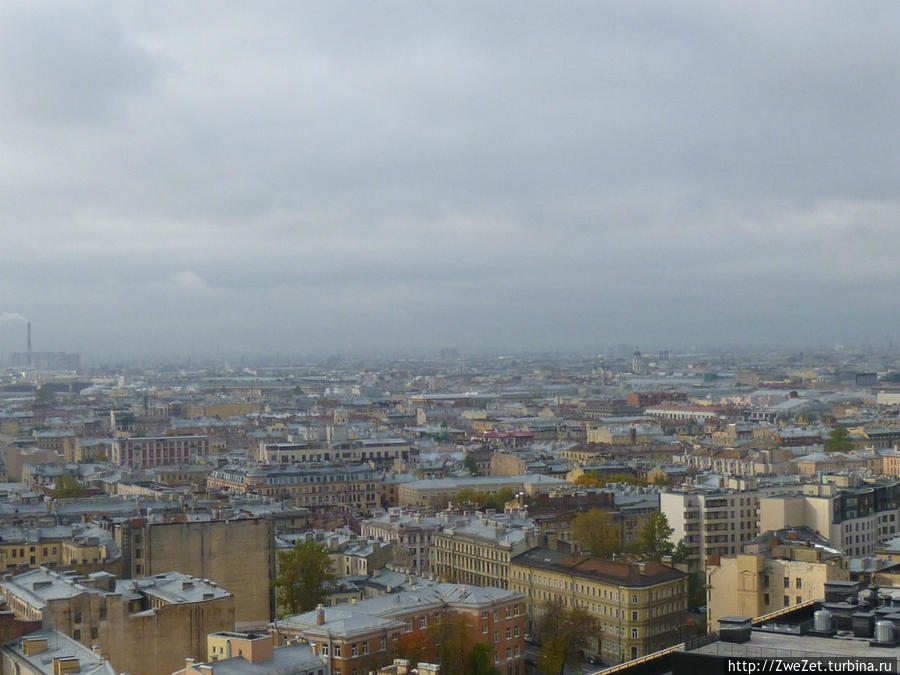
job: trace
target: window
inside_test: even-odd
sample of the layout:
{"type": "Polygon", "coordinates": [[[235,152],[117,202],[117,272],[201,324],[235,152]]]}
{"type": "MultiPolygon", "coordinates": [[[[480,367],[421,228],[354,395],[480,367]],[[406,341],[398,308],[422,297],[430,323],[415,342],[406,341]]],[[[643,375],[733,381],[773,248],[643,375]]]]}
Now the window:
{"type": "Polygon", "coordinates": [[[81,611],[75,611],[74,614],[73,619],[74,623],[81,623],[82,621],[82,615],[81,611]]]}
{"type": "Polygon", "coordinates": [[[335,658],[336,657],[340,657],[341,655],[341,645],[334,645],[334,649],[333,649],[335,658]]]}
{"type": "Polygon", "coordinates": [[[352,646],[352,656],[355,657],[359,656],[359,648],[358,644],[354,643],[352,646]]]}
{"type": "Polygon", "coordinates": [[[800,577],[797,577],[795,580],[795,588],[797,589],[801,589],[802,585],[801,586],[802,582],[800,577]]]}
{"type": "Polygon", "coordinates": [[[386,638],[384,637],[383,636],[380,640],[380,650],[385,650],[386,648],[386,638]]]}
{"type": "Polygon", "coordinates": [[[486,623],[482,625],[482,632],[483,634],[487,634],[488,632],[488,626],[486,623]]]}
{"type": "Polygon", "coordinates": [[[789,596],[784,596],[783,599],[783,605],[786,607],[790,606],[789,596]]]}
{"type": "Polygon", "coordinates": [[[99,632],[98,628],[96,627],[92,627],[91,630],[91,637],[94,639],[98,638],[99,632]]]}
{"type": "Polygon", "coordinates": [[[369,644],[368,640],[362,643],[362,654],[365,654],[364,655],[369,653],[369,644]]]}
{"type": "Polygon", "coordinates": [[[494,631],[493,635],[493,639],[494,643],[500,642],[499,641],[499,636],[498,631],[494,631]]]}
{"type": "Polygon", "coordinates": [[[632,615],[631,617],[632,621],[637,621],[638,619],[638,611],[632,611],[632,615]]]}
{"type": "Polygon", "coordinates": [[[507,640],[511,638],[512,637],[512,633],[511,628],[507,627],[506,632],[506,638],[507,640]]]}
{"type": "Polygon", "coordinates": [[[786,589],[790,587],[790,581],[789,577],[784,577],[784,588],[786,589]]]}
{"type": "Polygon", "coordinates": [[[81,638],[81,631],[77,629],[73,631],[73,639],[77,640],[78,642],[81,638]]]}
{"type": "Polygon", "coordinates": [[[632,595],[632,604],[637,604],[638,602],[638,596],[636,595],[632,595]]]}
{"type": "Polygon", "coordinates": [[[632,628],[631,631],[631,637],[633,638],[637,638],[638,636],[638,629],[634,628],[632,628]]]}
{"type": "Polygon", "coordinates": [[[419,623],[420,629],[425,629],[426,627],[426,617],[422,616],[419,623]]]}
{"type": "Polygon", "coordinates": [[[764,603],[765,605],[769,605],[770,604],[770,600],[769,595],[767,592],[765,595],[764,593],[764,603]]]}
{"type": "Polygon", "coordinates": [[[519,637],[520,633],[519,627],[517,624],[514,628],[514,635],[515,637],[519,637]]]}
{"type": "Polygon", "coordinates": [[[796,596],[795,600],[795,604],[799,604],[798,605],[802,603],[802,599],[801,596],[796,596]]]}

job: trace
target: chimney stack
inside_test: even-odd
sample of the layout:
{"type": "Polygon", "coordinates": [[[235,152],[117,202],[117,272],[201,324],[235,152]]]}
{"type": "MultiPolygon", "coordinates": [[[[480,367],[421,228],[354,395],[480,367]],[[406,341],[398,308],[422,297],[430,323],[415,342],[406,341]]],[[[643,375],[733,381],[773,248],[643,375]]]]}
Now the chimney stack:
{"type": "Polygon", "coordinates": [[[31,323],[29,320],[26,325],[27,325],[27,363],[29,368],[33,366],[32,357],[31,329],[31,323]]]}
{"type": "Polygon", "coordinates": [[[325,610],[324,605],[320,604],[316,608],[316,619],[317,625],[323,625],[325,622],[325,610]]]}

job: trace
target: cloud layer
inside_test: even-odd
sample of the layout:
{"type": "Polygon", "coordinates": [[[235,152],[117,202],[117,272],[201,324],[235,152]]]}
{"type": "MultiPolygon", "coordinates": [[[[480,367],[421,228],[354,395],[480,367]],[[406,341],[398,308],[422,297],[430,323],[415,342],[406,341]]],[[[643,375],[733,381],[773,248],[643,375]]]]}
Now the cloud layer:
{"type": "MultiPolygon", "coordinates": [[[[900,17],[896,3],[853,4],[819,1],[738,6],[719,3],[413,3],[7,3],[0,7],[0,292],[6,310],[32,318],[36,349],[79,349],[87,354],[288,352],[423,348],[451,345],[474,349],[597,348],[607,344],[815,343],[877,341],[894,328],[900,235],[898,180],[900,46],[891,34],[900,17]]],[[[19,326],[0,325],[0,353],[20,349],[19,326]]]]}

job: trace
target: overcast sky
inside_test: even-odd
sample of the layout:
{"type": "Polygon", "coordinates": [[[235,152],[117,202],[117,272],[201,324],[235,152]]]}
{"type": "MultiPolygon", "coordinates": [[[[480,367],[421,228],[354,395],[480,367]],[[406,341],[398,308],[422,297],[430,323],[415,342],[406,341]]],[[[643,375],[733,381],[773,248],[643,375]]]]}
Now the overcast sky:
{"type": "MultiPolygon", "coordinates": [[[[32,319],[35,350],[79,350],[87,355],[335,351],[455,346],[465,349],[599,348],[616,342],[650,346],[732,343],[823,344],[900,341],[900,122],[900,4],[893,2],[484,2],[108,2],[28,2],[0,2],[0,310],[32,319]]],[[[22,323],[0,318],[0,353],[24,348],[22,323]]]]}

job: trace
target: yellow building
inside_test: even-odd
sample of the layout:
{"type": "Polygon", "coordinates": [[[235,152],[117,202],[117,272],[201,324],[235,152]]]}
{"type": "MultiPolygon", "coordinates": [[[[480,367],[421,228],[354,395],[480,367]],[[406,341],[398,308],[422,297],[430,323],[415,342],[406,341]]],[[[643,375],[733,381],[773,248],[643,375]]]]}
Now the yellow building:
{"type": "Polygon", "coordinates": [[[484,586],[508,587],[510,561],[513,557],[537,546],[537,528],[528,521],[511,514],[490,514],[478,513],[473,516],[461,516],[448,523],[442,531],[435,533],[429,552],[431,573],[444,581],[484,586]]]}
{"type": "Polygon", "coordinates": [[[828,547],[828,542],[807,528],[792,530],[770,531],[745,545],[745,553],[722,557],[714,564],[708,564],[706,569],[707,587],[707,625],[710,631],[718,630],[718,620],[725,616],[745,616],[753,618],[784,608],[825,597],[825,585],[828,581],[849,579],[849,572],[842,566],[839,552],[828,547]]]}
{"type": "Polygon", "coordinates": [[[359,512],[366,513],[383,506],[385,491],[381,473],[364,464],[353,466],[299,465],[269,466],[248,469],[217,469],[207,476],[207,488],[241,494],[257,494],[282,500],[293,499],[297,506],[308,508],[350,509],[359,512]]]}
{"type": "Polygon", "coordinates": [[[71,567],[83,572],[118,569],[116,548],[113,543],[112,538],[99,528],[85,525],[76,525],[68,527],[5,528],[4,535],[0,543],[0,568],[10,571],[29,569],[45,565],[57,567],[71,567]]]}
{"type": "Polygon", "coordinates": [[[559,603],[568,608],[579,607],[595,617],[598,631],[590,647],[606,663],[617,663],[643,656],[682,641],[687,600],[687,574],[659,563],[648,562],[626,563],[573,555],[540,547],[516,557],[510,563],[509,590],[525,595],[527,609],[532,621],[532,633],[536,632],[544,609],[551,603],[559,603]]]}

